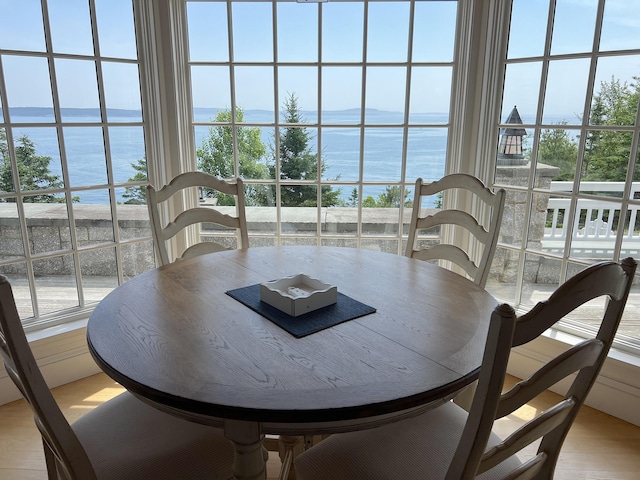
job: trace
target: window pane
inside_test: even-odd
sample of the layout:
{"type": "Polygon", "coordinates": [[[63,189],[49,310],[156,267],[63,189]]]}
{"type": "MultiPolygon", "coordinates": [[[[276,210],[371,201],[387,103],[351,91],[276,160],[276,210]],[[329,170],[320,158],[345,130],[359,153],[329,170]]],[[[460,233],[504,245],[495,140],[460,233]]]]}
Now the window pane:
{"type": "Polygon", "coordinates": [[[501,118],[505,122],[514,106],[517,106],[521,118],[525,124],[530,124],[535,122],[540,88],[540,83],[542,64],[541,62],[529,62],[525,63],[508,64],[506,69],[501,118]]]}
{"type": "Polygon", "coordinates": [[[249,122],[256,121],[265,121],[265,112],[260,116],[259,112],[250,112],[254,109],[262,109],[269,112],[267,121],[273,122],[274,96],[274,88],[273,67],[235,67],[236,104],[245,109],[245,121],[249,122]]]}
{"type": "MultiPolygon", "coordinates": [[[[200,114],[199,110],[205,108],[230,108],[231,103],[230,82],[229,71],[228,67],[194,66],[191,69],[192,101],[193,101],[194,118],[200,114]]],[[[196,119],[200,121],[207,121],[201,118],[196,119]]]]}
{"type": "Polygon", "coordinates": [[[414,122],[416,114],[437,112],[448,114],[450,106],[450,97],[452,77],[452,69],[449,67],[414,67],[411,73],[411,77],[410,117],[414,122]]]}
{"type": "Polygon", "coordinates": [[[32,109],[31,114],[43,115],[36,118],[27,117],[24,121],[39,122],[53,122],[55,119],[53,115],[53,106],[47,59],[43,58],[2,55],[7,99],[10,111],[17,107],[37,107],[37,111],[32,109]]]}
{"type": "Polygon", "coordinates": [[[444,128],[411,128],[408,132],[406,181],[413,182],[419,177],[426,181],[434,181],[443,177],[445,173],[447,137],[448,130],[444,128]]]}
{"type": "MultiPolygon", "coordinates": [[[[0,243],[0,261],[11,260],[25,256],[24,245],[24,241],[21,228],[19,221],[16,198],[9,197],[0,202],[0,217],[2,220],[0,224],[0,236],[3,240],[0,243]]],[[[15,270],[17,263],[10,267],[0,268],[0,272],[6,274],[15,270]]]]}
{"type": "Polygon", "coordinates": [[[318,10],[315,6],[309,5],[303,5],[295,3],[279,3],[277,8],[278,16],[278,59],[280,62],[311,61],[317,61],[318,57],[318,23],[317,14],[318,10]]]}
{"type": "Polygon", "coordinates": [[[553,61],[549,63],[549,68],[543,117],[543,123],[550,123],[557,121],[558,115],[565,117],[569,124],[580,123],[584,109],[589,68],[589,59],[584,59],[553,61]]]}
{"type": "Polygon", "coordinates": [[[455,31],[457,8],[457,2],[416,2],[415,6],[413,38],[413,62],[448,62],[453,60],[455,40],[455,31]]]}
{"type": "Polygon", "coordinates": [[[109,127],[109,134],[110,150],[113,169],[114,181],[117,183],[123,183],[129,181],[138,181],[146,179],[146,169],[144,139],[144,132],[142,127],[130,126],[122,127],[109,127]]]}
{"type": "MultiPolygon", "coordinates": [[[[34,198],[32,202],[29,198],[24,201],[28,203],[49,204],[44,215],[42,209],[37,206],[29,206],[25,211],[25,215],[31,226],[27,231],[27,233],[31,254],[47,254],[63,250],[67,250],[72,247],[71,242],[70,225],[67,207],[65,203],[53,201],[45,201],[34,198]]],[[[57,271],[43,270],[42,275],[57,274],[57,271]]],[[[34,264],[34,270],[36,275],[40,274],[34,264]]],[[[49,264],[45,261],[41,266],[45,266],[49,264]]],[[[60,261],[50,262],[57,265],[60,261]]]]}
{"type": "Polygon", "coordinates": [[[53,49],[56,53],[66,53],[90,55],[94,53],[92,38],[92,32],[89,11],[89,5],[87,0],[67,0],[63,1],[51,1],[47,2],[52,39],[53,49]]]}
{"type": "Polygon", "coordinates": [[[34,312],[29,284],[26,274],[26,263],[17,263],[15,264],[4,265],[0,266],[0,273],[6,276],[11,284],[15,302],[20,318],[23,319],[29,318],[34,316],[34,312]]]}
{"type": "MultiPolygon", "coordinates": [[[[630,155],[632,136],[632,132],[609,130],[591,130],[586,132],[587,141],[582,176],[582,181],[601,182],[625,182],[630,163],[630,155]]],[[[622,197],[623,186],[619,186],[617,193],[602,191],[594,188],[595,193],[600,195],[622,197]]]]}
{"type": "Polygon", "coordinates": [[[86,122],[91,121],[100,122],[100,117],[98,91],[96,76],[95,61],[56,59],[55,63],[58,94],[61,110],[62,122],[69,122],[78,121],[77,114],[81,113],[70,109],[87,108],[94,110],[91,117],[83,115],[81,121],[86,122]]]}
{"type": "Polygon", "coordinates": [[[635,125],[638,107],[638,99],[640,95],[640,55],[628,55],[602,58],[598,61],[595,86],[589,122],[592,125],[635,125]]]}
{"type": "Polygon", "coordinates": [[[74,261],[72,255],[64,255],[57,257],[49,258],[42,260],[37,260],[33,262],[35,277],[36,296],[40,315],[48,314],[65,309],[79,306],[78,287],[75,272],[74,261]]]}
{"type": "MultiPolygon", "coordinates": [[[[22,192],[41,189],[56,188],[61,188],[63,184],[62,170],[56,129],[52,127],[35,128],[25,129],[14,129],[14,149],[20,172],[20,183],[22,192]]],[[[52,200],[51,195],[46,198],[52,200]]]]}
{"type": "Polygon", "coordinates": [[[233,24],[233,48],[235,61],[273,61],[273,54],[272,9],[271,3],[261,2],[234,2],[232,6],[233,24]]]}
{"type": "Polygon", "coordinates": [[[508,58],[519,58],[542,55],[544,52],[545,38],[549,7],[549,0],[514,0],[513,3],[508,52],[508,58]]]}
{"type": "Polygon", "coordinates": [[[101,300],[112,290],[118,286],[116,253],[114,248],[109,248],[82,252],[79,253],[79,260],[83,283],[84,300],[85,304],[93,304],[97,303],[101,300]]]}
{"type": "Polygon", "coordinates": [[[366,128],[364,134],[364,180],[375,181],[399,181],[401,175],[402,159],[403,131],[399,128],[366,128]]]}
{"type": "Polygon", "coordinates": [[[105,103],[107,108],[107,115],[109,122],[117,121],[121,118],[118,112],[112,110],[124,109],[139,113],[137,118],[129,118],[128,121],[142,121],[140,91],[138,67],[136,64],[132,64],[112,62],[103,62],[102,67],[104,86],[105,103]]]}
{"type": "MultiPolygon", "coordinates": [[[[405,109],[406,75],[406,68],[402,67],[372,67],[367,70],[366,103],[366,109],[385,110],[391,112],[399,112],[393,119],[389,118],[384,119],[391,121],[388,123],[401,123],[403,120],[403,113],[405,109]]],[[[365,113],[367,123],[386,123],[372,111],[367,110],[365,113]]]]}
{"type": "Polygon", "coordinates": [[[340,180],[347,181],[357,180],[359,176],[360,146],[360,128],[324,128],[322,131],[322,152],[324,161],[327,168],[323,173],[322,179],[335,178],[339,176],[340,180]]]}
{"type": "Polygon", "coordinates": [[[45,50],[45,43],[42,16],[41,0],[21,0],[20,2],[12,1],[2,2],[2,15],[0,15],[0,48],[10,50],[22,50],[37,51],[41,52],[45,50]]]}
{"type": "MultiPolygon", "coordinates": [[[[104,139],[101,127],[65,127],[63,131],[71,187],[107,184],[106,161],[104,146],[104,139]]],[[[81,196],[82,201],[86,202],[87,194],[83,193],[81,196]]]]}
{"type": "Polygon", "coordinates": [[[582,1],[578,7],[574,0],[557,0],[556,4],[554,24],[554,30],[551,49],[551,53],[555,55],[557,54],[587,52],[591,52],[593,45],[594,30],[598,3],[598,0],[588,0],[582,1]]]}
{"type": "MultiPolygon", "coordinates": [[[[579,130],[575,130],[563,128],[566,124],[566,120],[565,123],[559,123],[558,128],[546,129],[542,130],[540,135],[536,175],[541,178],[546,178],[547,180],[542,188],[548,188],[551,179],[553,179],[554,185],[558,186],[558,182],[573,182],[576,176],[578,155],[579,130]],[[555,170],[554,172],[543,166],[547,166],[555,170]]],[[[572,187],[569,184],[560,191],[571,191],[572,187]]]]}
{"type": "Polygon", "coordinates": [[[343,117],[339,119],[332,116],[331,122],[344,123],[359,123],[360,119],[359,115],[361,106],[362,90],[362,68],[358,67],[322,67],[322,108],[324,117],[329,111],[336,110],[343,110],[347,109],[354,110],[349,118],[343,117]]]}
{"type": "Polygon", "coordinates": [[[640,18],[640,4],[637,2],[630,2],[626,0],[606,0],[605,6],[600,46],[600,51],[621,50],[632,48],[636,49],[640,48],[640,30],[636,19],[640,18]]]}
{"type": "Polygon", "coordinates": [[[222,2],[187,2],[187,14],[189,41],[189,57],[191,61],[228,61],[229,57],[228,48],[227,4],[222,2]]]}
{"type": "Polygon", "coordinates": [[[361,62],[363,58],[364,2],[337,2],[323,5],[322,29],[322,62],[361,62]]]}
{"type": "Polygon", "coordinates": [[[408,46],[409,2],[379,2],[381,3],[371,2],[369,8],[367,50],[367,62],[403,62],[407,60],[408,46]]]}
{"type": "Polygon", "coordinates": [[[100,54],[104,57],[111,57],[133,59],[137,58],[137,52],[135,38],[135,29],[133,15],[132,0],[96,0],[96,11],[98,27],[100,47],[100,54]]]}
{"type": "Polygon", "coordinates": [[[316,67],[280,67],[278,70],[278,81],[279,89],[278,94],[281,103],[293,93],[298,100],[298,106],[303,111],[306,122],[317,123],[318,99],[318,89],[317,85],[318,75],[316,67]]]}

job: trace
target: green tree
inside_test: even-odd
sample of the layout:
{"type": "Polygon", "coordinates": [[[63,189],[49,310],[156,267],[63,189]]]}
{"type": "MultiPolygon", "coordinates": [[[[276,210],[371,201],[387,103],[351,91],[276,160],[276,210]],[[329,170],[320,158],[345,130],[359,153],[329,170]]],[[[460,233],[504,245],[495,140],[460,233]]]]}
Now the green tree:
{"type": "MultiPolygon", "coordinates": [[[[320,168],[318,168],[318,156],[312,152],[308,144],[312,137],[307,128],[303,127],[289,127],[281,129],[279,141],[280,178],[284,180],[318,180],[318,169],[321,173],[326,170],[326,166],[320,158],[320,168]]],[[[282,188],[281,199],[282,206],[291,206],[296,207],[317,205],[317,191],[315,185],[287,185],[282,188]]],[[[295,93],[291,93],[284,102],[284,109],[282,113],[284,122],[297,124],[304,123],[295,93]]],[[[339,198],[340,189],[334,191],[330,186],[323,186],[321,190],[322,206],[335,206],[340,204],[339,198]]],[[[274,152],[273,161],[269,166],[271,178],[276,178],[276,156],[274,152]]]]}
{"type": "Polygon", "coordinates": [[[384,192],[377,195],[375,199],[371,196],[366,197],[363,201],[363,207],[368,208],[399,208],[403,201],[405,207],[412,207],[413,202],[409,200],[410,190],[405,189],[403,198],[401,195],[401,190],[399,186],[387,186],[384,192]]]}
{"type": "MultiPolygon", "coordinates": [[[[554,179],[560,181],[573,181],[575,174],[577,157],[578,155],[578,146],[576,141],[570,137],[568,131],[562,127],[555,129],[546,129],[541,133],[538,157],[538,162],[541,163],[558,167],[560,170],[559,174],[554,179]]],[[[563,126],[569,124],[566,120],[557,124],[563,126]]]]}
{"type": "MultiPolygon", "coordinates": [[[[125,200],[124,204],[133,204],[137,205],[146,204],[146,186],[143,185],[126,187],[123,196],[125,200]]],[[[146,158],[142,158],[131,164],[131,165],[136,172],[133,177],[129,178],[128,181],[133,182],[141,182],[147,180],[147,173],[146,158]]]]}
{"type": "MultiPolygon", "coordinates": [[[[196,151],[198,169],[221,178],[231,178],[237,175],[234,169],[234,157],[233,128],[230,124],[232,120],[231,110],[219,110],[216,115],[214,122],[225,123],[230,125],[218,125],[210,127],[208,136],[204,138],[200,147],[196,151]]],[[[236,126],[238,156],[239,162],[239,176],[252,179],[267,179],[268,170],[264,160],[266,148],[260,137],[261,129],[257,127],[248,127],[236,126]]],[[[245,204],[250,205],[268,205],[268,192],[266,186],[245,184],[245,204]]],[[[218,194],[218,205],[233,205],[234,201],[232,197],[226,195],[218,194]]],[[[236,107],[236,124],[244,122],[244,113],[242,108],[236,107]]]]}
{"type": "MultiPolygon", "coordinates": [[[[27,135],[23,135],[18,138],[14,151],[16,158],[20,188],[22,192],[35,191],[44,189],[61,188],[63,183],[59,176],[51,174],[49,167],[52,157],[36,155],[36,148],[34,143],[27,135]]],[[[0,130],[0,191],[11,192],[15,191],[6,134],[5,130],[0,130]]],[[[59,203],[64,202],[64,198],[59,198],[52,194],[39,194],[23,197],[23,203],[59,203]]]]}
{"type": "MultiPolygon", "coordinates": [[[[583,179],[591,181],[625,181],[629,163],[629,155],[632,139],[631,133],[618,130],[604,130],[592,129],[587,133],[583,174],[583,179]]],[[[634,125],[640,98],[640,77],[634,77],[630,85],[612,77],[610,82],[601,82],[600,89],[594,100],[590,116],[590,124],[596,126],[607,126],[634,125]]],[[[640,170],[636,170],[634,180],[640,180],[640,170]]]]}

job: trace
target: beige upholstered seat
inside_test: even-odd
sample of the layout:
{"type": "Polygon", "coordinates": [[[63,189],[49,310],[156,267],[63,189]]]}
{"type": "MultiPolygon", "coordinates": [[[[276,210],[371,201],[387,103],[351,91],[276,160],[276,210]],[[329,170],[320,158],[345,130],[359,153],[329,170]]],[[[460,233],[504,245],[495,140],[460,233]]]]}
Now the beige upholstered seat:
{"type": "Polygon", "coordinates": [[[333,435],[304,453],[294,461],[298,480],[365,480],[414,479],[432,480],[499,479],[551,479],[564,438],[591,388],[605,360],[621,318],[635,272],[636,262],[630,258],[621,263],[607,262],[592,265],[560,286],[549,299],[538,304],[526,314],[518,317],[510,306],[504,304],[497,307],[492,315],[477,390],[469,414],[451,401],[418,417],[404,420],[371,430],[333,435]],[[600,297],[607,299],[604,315],[596,336],[567,349],[529,377],[501,394],[511,349],[535,339],[560,319],[591,300],[600,297]],[[571,383],[563,400],[523,425],[501,442],[492,432],[494,421],[511,413],[543,391],[565,378],[571,383]],[[536,455],[522,464],[514,454],[541,438],[536,455]]]}
{"type": "MultiPolygon", "coordinates": [[[[166,242],[191,225],[199,225],[203,223],[212,224],[228,229],[236,230],[237,248],[248,248],[249,244],[245,210],[243,183],[242,179],[238,178],[233,181],[227,181],[203,172],[189,172],[178,175],[168,184],[159,190],[151,186],[147,186],[147,199],[155,244],[161,264],[165,265],[171,262],[166,242]],[[206,191],[233,196],[235,200],[236,212],[235,216],[222,213],[215,208],[200,206],[183,211],[174,216],[172,221],[163,226],[161,219],[161,205],[164,205],[167,211],[171,211],[168,200],[174,195],[195,188],[201,188],[206,191]]],[[[188,258],[199,255],[229,249],[218,242],[208,241],[203,241],[191,245],[173,259],[188,258]]]]}
{"type": "Polygon", "coordinates": [[[233,446],[224,438],[222,430],[182,420],[150,407],[126,392],[87,413],[71,425],[67,422],[43,378],[27,342],[16,308],[10,284],[5,277],[0,275],[0,349],[6,370],[32,408],[36,424],[42,435],[49,479],[81,480],[106,479],[168,480],[183,479],[232,479],[233,446]]]}
{"type": "MultiPolygon", "coordinates": [[[[406,256],[423,260],[447,260],[463,268],[473,281],[484,288],[486,283],[497,243],[506,194],[503,188],[494,193],[477,178],[466,174],[451,174],[435,182],[425,184],[421,178],[416,180],[412,215],[406,251],[406,256]],[[454,209],[444,209],[432,215],[421,216],[421,206],[423,197],[436,195],[447,190],[453,189],[465,190],[471,193],[490,210],[490,220],[486,229],[476,217],[465,211],[454,209]],[[482,252],[478,256],[473,255],[456,245],[441,243],[424,247],[420,246],[418,236],[421,231],[439,227],[441,240],[446,227],[466,229],[477,241],[478,246],[482,246],[482,252]]],[[[482,211],[482,205],[476,205],[474,210],[482,211]]],[[[449,236],[457,235],[455,231],[448,231],[449,236]]]]}

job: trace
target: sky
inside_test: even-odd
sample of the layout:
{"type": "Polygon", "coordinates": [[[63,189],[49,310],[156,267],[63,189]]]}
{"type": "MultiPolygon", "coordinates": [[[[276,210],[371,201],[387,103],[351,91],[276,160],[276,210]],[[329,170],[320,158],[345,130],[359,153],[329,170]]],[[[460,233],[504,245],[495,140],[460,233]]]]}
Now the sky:
{"type": "MultiPolygon", "coordinates": [[[[570,55],[550,63],[548,88],[545,93],[545,112],[581,115],[584,109],[586,86],[590,64],[588,59],[571,59],[570,54],[588,51],[592,46],[597,0],[558,0],[551,53],[570,55]]],[[[80,57],[93,52],[87,0],[50,0],[48,4],[54,51],[79,56],[56,60],[57,83],[62,107],[93,108],[98,107],[98,91],[93,61],[80,57]]],[[[453,59],[456,3],[444,2],[417,2],[414,56],[419,61],[440,62],[437,66],[414,69],[415,80],[410,101],[412,111],[447,112],[452,69],[446,64],[453,59]]],[[[190,2],[187,8],[190,56],[192,62],[193,100],[196,107],[228,107],[230,103],[229,73],[225,67],[202,64],[228,61],[228,37],[224,3],[190,2]]],[[[322,59],[331,62],[355,62],[363,58],[363,2],[331,2],[323,4],[322,59]]],[[[369,3],[368,55],[370,60],[386,62],[405,62],[407,53],[409,2],[394,1],[369,3]]],[[[240,2],[233,5],[233,47],[236,60],[247,62],[274,61],[272,3],[240,2]]],[[[287,62],[312,62],[318,59],[317,5],[288,2],[277,6],[278,59],[287,62]]],[[[42,58],[4,54],[2,63],[10,106],[52,106],[51,91],[46,60],[42,58]]],[[[39,0],[0,0],[0,49],[44,51],[45,44],[39,0]]],[[[125,59],[135,59],[131,0],[96,0],[100,55],[125,59]]],[[[508,58],[536,57],[543,55],[549,0],[514,0],[514,10],[508,58]]],[[[640,1],[607,0],[602,31],[601,50],[640,48],[640,1]]],[[[510,63],[507,68],[503,117],[517,104],[524,121],[532,121],[539,95],[542,61],[510,63]]],[[[322,109],[333,110],[361,107],[361,68],[343,66],[323,68],[322,109]]],[[[404,108],[405,69],[389,66],[368,69],[369,92],[364,100],[366,107],[397,111],[404,108]]],[[[134,63],[102,62],[107,108],[140,109],[137,70],[134,63]]],[[[247,66],[236,68],[236,97],[242,108],[274,110],[272,68],[247,66]]],[[[290,66],[279,70],[279,100],[294,91],[303,110],[316,110],[318,103],[318,76],[315,68],[301,66],[290,66]]],[[[596,85],[612,76],[627,81],[640,73],[640,54],[601,58],[596,71],[596,85]]]]}

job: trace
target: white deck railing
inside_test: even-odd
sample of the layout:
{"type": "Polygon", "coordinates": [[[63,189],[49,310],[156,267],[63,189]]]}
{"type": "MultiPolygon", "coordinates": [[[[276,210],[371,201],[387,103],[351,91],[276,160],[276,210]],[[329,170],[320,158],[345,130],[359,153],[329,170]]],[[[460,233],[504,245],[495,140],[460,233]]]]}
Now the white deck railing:
{"type": "MultiPolygon", "coordinates": [[[[576,255],[591,256],[595,258],[603,257],[608,258],[613,252],[617,235],[613,222],[618,222],[620,215],[620,203],[614,200],[622,197],[625,182],[581,182],[581,192],[585,193],[596,192],[607,192],[615,194],[602,200],[581,198],[577,200],[577,211],[572,225],[571,254],[576,255]]],[[[570,198],[549,198],[547,210],[551,217],[551,225],[546,227],[542,243],[543,250],[558,252],[564,249],[568,228],[568,223],[563,221],[568,213],[570,205],[570,198]]],[[[622,240],[622,254],[637,254],[640,249],[640,231],[635,227],[640,207],[636,205],[629,205],[629,223],[624,225],[624,236],[622,240]]],[[[550,188],[552,192],[566,192],[571,190],[573,182],[552,182],[550,188]]],[[[631,198],[637,198],[640,193],[640,182],[634,182],[632,186],[631,198]]]]}

